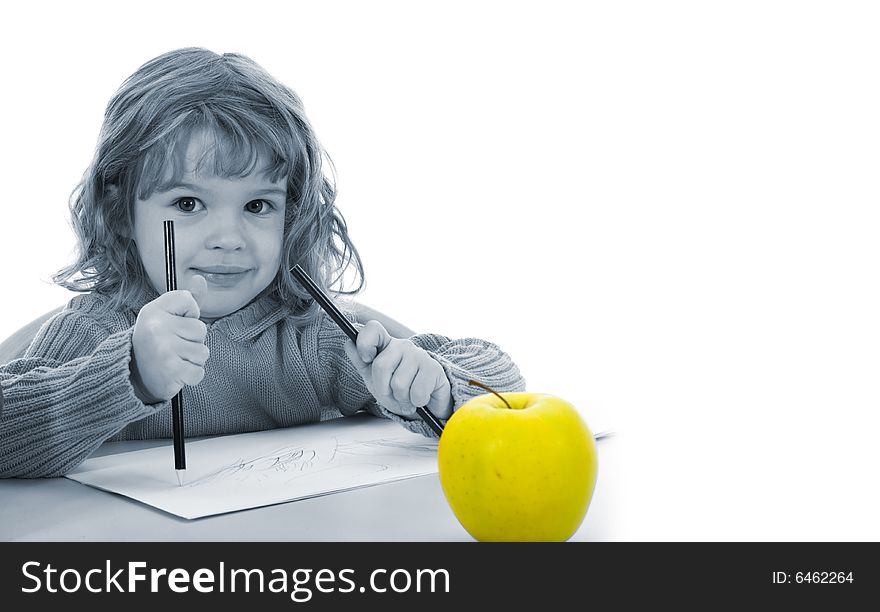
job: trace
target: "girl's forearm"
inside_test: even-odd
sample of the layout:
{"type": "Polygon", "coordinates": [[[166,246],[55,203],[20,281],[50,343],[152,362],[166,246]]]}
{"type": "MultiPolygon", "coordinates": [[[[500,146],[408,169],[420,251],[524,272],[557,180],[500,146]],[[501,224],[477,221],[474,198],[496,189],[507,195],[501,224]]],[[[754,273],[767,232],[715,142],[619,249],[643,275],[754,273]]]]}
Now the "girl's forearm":
{"type": "Polygon", "coordinates": [[[50,477],[63,475],[78,465],[106,440],[128,424],[160,410],[162,405],[146,405],[136,397],[129,378],[130,329],[110,336],[100,343],[91,355],[60,363],[50,359],[30,358],[16,361],[3,367],[5,406],[0,422],[0,477],[50,477]]]}

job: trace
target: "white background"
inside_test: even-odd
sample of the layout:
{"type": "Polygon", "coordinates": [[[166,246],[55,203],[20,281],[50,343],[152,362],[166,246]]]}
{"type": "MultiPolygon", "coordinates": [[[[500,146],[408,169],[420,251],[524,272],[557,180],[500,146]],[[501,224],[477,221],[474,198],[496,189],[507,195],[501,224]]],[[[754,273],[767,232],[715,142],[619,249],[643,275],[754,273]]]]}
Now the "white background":
{"type": "Polygon", "coordinates": [[[556,394],[576,404],[594,429],[614,427],[617,464],[602,472],[618,495],[613,540],[880,540],[878,373],[880,346],[878,166],[880,159],[880,15],[871,2],[441,2],[250,2],[61,3],[6,7],[0,38],[3,200],[0,221],[0,261],[4,262],[0,339],[70,297],[48,279],[70,257],[74,241],[67,222],[67,198],[91,160],[105,105],[122,80],[154,56],[182,45],[245,53],[299,93],[319,137],[336,164],[340,206],[365,263],[368,288],[358,299],[415,329],[495,340],[519,363],[531,391],[556,394]]]}

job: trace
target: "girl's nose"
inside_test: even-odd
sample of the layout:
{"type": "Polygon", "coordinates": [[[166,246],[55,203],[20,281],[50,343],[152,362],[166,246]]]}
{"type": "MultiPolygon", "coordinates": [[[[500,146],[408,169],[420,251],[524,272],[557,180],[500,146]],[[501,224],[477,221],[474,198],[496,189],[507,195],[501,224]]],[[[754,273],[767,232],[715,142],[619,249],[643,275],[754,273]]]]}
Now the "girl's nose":
{"type": "Polygon", "coordinates": [[[237,215],[217,214],[205,235],[206,247],[210,249],[237,250],[244,249],[246,245],[245,233],[241,221],[237,215]]]}

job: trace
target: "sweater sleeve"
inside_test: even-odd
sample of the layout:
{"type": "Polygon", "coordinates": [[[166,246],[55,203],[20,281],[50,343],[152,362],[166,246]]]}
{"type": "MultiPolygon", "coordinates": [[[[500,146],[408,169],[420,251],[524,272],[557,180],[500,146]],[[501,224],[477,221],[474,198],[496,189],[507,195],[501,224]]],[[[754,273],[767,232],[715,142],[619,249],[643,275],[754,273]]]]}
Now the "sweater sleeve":
{"type": "MultiPolygon", "coordinates": [[[[476,338],[451,339],[445,336],[429,333],[413,335],[408,339],[424,350],[442,366],[450,383],[454,411],[475,396],[487,393],[483,388],[468,384],[468,380],[476,380],[498,391],[525,391],[525,381],[516,365],[508,355],[493,343],[476,338]]],[[[327,379],[327,387],[334,403],[343,415],[349,415],[361,410],[396,421],[411,431],[430,437],[438,437],[422,419],[409,420],[392,413],[377,403],[367,389],[357,370],[347,357],[343,348],[347,337],[330,318],[325,317],[318,330],[319,363],[327,379]]],[[[347,316],[359,330],[362,326],[354,321],[354,316],[346,312],[347,316]]]]}
{"type": "Polygon", "coordinates": [[[24,356],[0,367],[0,379],[6,404],[0,419],[0,477],[50,477],[63,475],[83,461],[104,441],[129,423],[161,410],[164,404],[145,405],[135,395],[129,379],[132,327],[112,333],[92,318],[77,311],[66,310],[47,321],[39,331],[24,356]]]}

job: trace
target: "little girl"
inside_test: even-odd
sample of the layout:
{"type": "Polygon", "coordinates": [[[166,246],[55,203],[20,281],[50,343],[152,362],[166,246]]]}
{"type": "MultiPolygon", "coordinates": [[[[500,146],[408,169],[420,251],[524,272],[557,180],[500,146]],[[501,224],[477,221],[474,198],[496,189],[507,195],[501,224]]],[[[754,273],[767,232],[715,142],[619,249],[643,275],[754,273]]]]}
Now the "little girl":
{"type": "Polygon", "coordinates": [[[471,377],[499,391],[524,391],[524,381],[512,360],[494,344],[474,338],[455,340],[436,334],[413,334],[401,325],[348,299],[336,303],[359,330],[356,346],[296,281],[289,270],[298,263],[324,289],[334,286],[353,262],[361,282],[351,295],[363,289],[363,267],[335,203],[335,189],[322,171],[323,154],[296,94],[245,56],[188,48],[166,53],[145,64],[124,82],[107,107],[95,158],[70,201],[79,248],[77,261],[54,276],[57,284],[82,293],[42,326],[23,358],[0,366],[0,378],[5,404],[0,417],[0,477],[44,477],[64,475],[106,441],[171,437],[170,399],[182,389],[186,435],[197,436],[240,433],[318,421],[366,410],[427,436],[436,435],[415,415],[416,406],[425,406],[443,422],[469,398],[485,391],[466,383],[471,377]],[[176,269],[180,290],[165,293],[163,220],[175,221],[176,269]]]}

